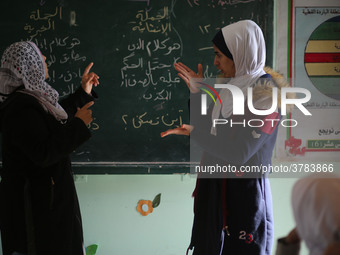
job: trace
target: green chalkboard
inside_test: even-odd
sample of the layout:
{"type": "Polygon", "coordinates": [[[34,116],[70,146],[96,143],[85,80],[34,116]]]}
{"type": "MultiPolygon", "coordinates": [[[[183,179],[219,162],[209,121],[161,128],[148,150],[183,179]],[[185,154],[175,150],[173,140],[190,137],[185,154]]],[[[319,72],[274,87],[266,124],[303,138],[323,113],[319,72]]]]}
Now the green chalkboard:
{"type": "Polygon", "coordinates": [[[203,63],[205,77],[215,77],[217,70],[213,65],[214,56],[211,40],[219,28],[242,19],[252,19],[264,30],[267,46],[267,64],[272,64],[273,18],[273,0],[123,0],[102,1],[97,0],[68,1],[30,0],[5,0],[1,2],[0,29],[1,33],[0,48],[1,54],[8,45],[16,41],[31,40],[36,43],[47,58],[50,77],[47,82],[58,89],[61,99],[73,92],[80,84],[80,78],[85,67],[91,60],[95,63],[93,69],[100,77],[100,86],[95,90],[100,97],[93,107],[95,120],[89,127],[93,134],[92,139],[72,154],[73,164],[79,167],[79,172],[94,173],[161,173],[188,171],[189,154],[189,137],[175,136],[160,138],[160,132],[189,122],[188,109],[188,101],[189,94],[185,83],[181,81],[173,67],[173,62],[180,61],[195,69],[198,63],[203,63]]]}

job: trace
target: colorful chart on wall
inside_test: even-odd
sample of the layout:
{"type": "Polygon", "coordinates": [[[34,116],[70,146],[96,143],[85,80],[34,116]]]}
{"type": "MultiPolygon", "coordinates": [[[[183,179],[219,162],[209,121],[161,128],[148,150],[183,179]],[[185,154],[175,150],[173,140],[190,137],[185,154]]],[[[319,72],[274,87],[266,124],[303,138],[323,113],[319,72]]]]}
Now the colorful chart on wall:
{"type": "Polygon", "coordinates": [[[340,16],[337,16],[324,22],[315,29],[311,35],[307,43],[305,53],[304,60],[306,71],[312,83],[319,91],[321,93],[326,96],[336,100],[340,100],[340,16]]]}
{"type": "MultiPolygon", "coordinates": [[[[299,108],[295,107],[292,113],[286,116],[287,119],[291,119],[293,124],[288,127],[280,127],[276,150],[276,155],[279,160],[310,161],[310,162],[321,161],[339,161],[340,143],[340,120],[339,116],[340,110],[340,5],[339,1],[329,0],[323,1],[289,0],[289,14],[288,30],[290,35],[288,49],[288,68],[287,75],[290,79],[291,86],[305,89],[309,91],[311,95],[310,100],[302,105],[311,113],[311,116],[306,116],[299,108]]],[[[298,92],[297,97],[302,98],[307,96],[298,92]]]]}

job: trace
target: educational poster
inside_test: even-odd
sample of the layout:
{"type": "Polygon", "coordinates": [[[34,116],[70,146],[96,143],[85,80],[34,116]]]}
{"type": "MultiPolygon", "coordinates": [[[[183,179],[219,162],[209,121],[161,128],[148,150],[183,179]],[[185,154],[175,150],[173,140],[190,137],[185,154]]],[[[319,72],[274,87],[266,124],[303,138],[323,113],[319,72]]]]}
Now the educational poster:
{"type": "MultiPolygon", "coordinates": [[[[304,88],[310,92],[310,99],[302,105],[312,115],[307,115],[295,106],[291,114],[286,116],[285,126],[281,126],[276,149],[277,160],[310,161],[340,161],[340,39],[340,1],[305,1],[291,0],[288,9],[290,19],[288,29],[289,38],[287,72],[292,87],[304,88]]],[[[297,98],[309,98],[306,93],[297,93],[297,98]]]]}

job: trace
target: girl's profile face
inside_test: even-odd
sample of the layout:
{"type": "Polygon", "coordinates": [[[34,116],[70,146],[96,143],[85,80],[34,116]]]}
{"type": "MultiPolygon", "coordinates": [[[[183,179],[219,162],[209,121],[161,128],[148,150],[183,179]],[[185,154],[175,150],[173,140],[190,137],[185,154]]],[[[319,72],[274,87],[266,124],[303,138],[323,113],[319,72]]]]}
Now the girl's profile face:
{"type": "Polygon", "coordinates": [[[214,63],[214,64],[221,72],[225,78],[231,78],[235,76],[235,66],[233,60],[232,60],[226,56],[214,45],[213,46],[215,54],[214,63]]]}

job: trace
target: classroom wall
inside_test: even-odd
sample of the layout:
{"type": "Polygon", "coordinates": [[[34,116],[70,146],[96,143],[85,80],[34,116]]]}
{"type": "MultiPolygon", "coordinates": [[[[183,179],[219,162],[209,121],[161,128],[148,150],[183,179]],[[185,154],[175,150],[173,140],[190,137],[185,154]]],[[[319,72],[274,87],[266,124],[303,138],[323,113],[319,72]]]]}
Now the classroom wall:
{"type": "MultiPolygon", "coordinates": [[[[189,175],[82,175],[76,177],[76,185],[82,213],[84,230],[85,245],[98,244],[97,255],[129,255],[133,254],[146,255],[175,255],[184,254],[189,244],[193,217],[193,199],[191,195],[195,185],[196,177],[189,175]],[[149,216],[141,216],[136,209],[137,204],[140,199],[151,200],[159,193],[161,193],[161,203],[149,216]]],[[[270,179],[272,188],[275,231],[275,240],[287,234],[293,228],[294,222],[290,202],[291,189],[296,180],[292,178],[280,179],[270,179]]],[[[307,250],[304,246],[300,255],[308,255],[307,250]]],[[[275,251],[276,244],[274,243],[273,255],[275,251]]],[[[338,169],[340,164],[334,165],[338,169]]]]}
{"type": "MultiPolygon", "coordinates": [[[[191,229],[193,218],[193,199],[191,195],[195,186],[196,178],[190,175],[80,175],[75,178],[83,219],[85,245],[98,244],[97,255],[129,255],[133,254],[146,255],[171,255],[184,254],[190,242],[191,229]],[[149,216],[141,216],[136,209],[139,199],[152,200],[159,193],[161,193],[161,203],[149,216]]],[[[271,179],[275,228],[275,240],[279,237],[284,236],[294,225],[292,213],[290,206],[290,192],[295,179],[271,179]]],[[[305,247],[300,255],[308,254],[305,247]]],[[[273,253],[275,255],[275,243],[273,253]]],[[[3,254],[0,248],[0,255],[3,254]]]]}
{"type": "MultiPolygon", "coordinates": [[[[136,254],[145,255],[166,255],[185,254],[190,241],[191,229],[193,217],[193,200],[191,195],[195,185],[195,177],[188,175],[111,175],[107,176],[99,175],[87,176],[87,182],[81,181],[76,183],[82,211],[86,245],[99,244],[97,255],[113,254],[126,255],[136,254]],[[147,199],[152,200],[158,193],[162,193],[161,203],[149,216],[142,216],[135,210],[139,199],[147,199]]],[[[273,198],[275,229],[275,240],[289,232],[294,225],[290,202],[291,189],[296,179],[291,178],[287,179],[271,179],[273,198]]],[[[304,247],[300,255],[308,254],[304,247]]],[[[275,254],[275,245],[272,253],[275,254]]]]}
{"type": "MultiPolygon", "coordinates": [[[[98,244],[98,255],[114,254],[125,255],[137,254],[144,255],[164,255],[185,254],[190,241],[192,223],[193,219],[193,203],[192,192],[195,186],[196,177],[191,175],[85,175],[76,177],[76,184],[82,212],[86,245],[98,244]],[[141,216],[136,209],[137,204],[140,199],[151,200],[159,193],[161,193],[161,203],[149,216],[141,216]]],[[[295,225],[291,208],[291,190],[297,179],[293,178],[271,178],[270,181],[272,190],[274,219],[274,238],[273,255],[275,254],[277,239],[287,234],[295,225]]],[[[303,242],[300,255],[308,255],[308,250],[303,242]]],[[[333,162],[335,170],[340,169],[340,162],[333,162]]],[[[290,164],[281,162],[273,165],[284,164],[290,164]]]]}
{"type": "Polygon", "coordinates": [[[98,255],[115,254],[123,255],[140,254],[160,254],[164,255],[185,254],[190,241],[191,228],[193,217],[193,200],[191,196],[195,183],[195,179],[187,175],[92,175],[87,177],[87,182],[81,182],[77,183],[77,188],[83,216],[85,236],[85,245],[99,244],[98,255]],[[155,196],[161,192],[161,203],[152,213],[146,216],[142,216],[136,209],[139,200],[153,200],[155,196]]]}

